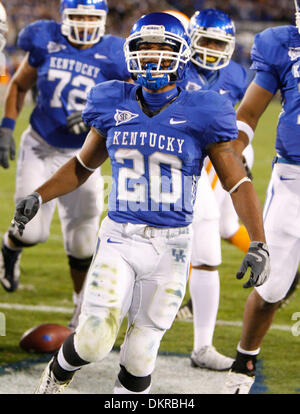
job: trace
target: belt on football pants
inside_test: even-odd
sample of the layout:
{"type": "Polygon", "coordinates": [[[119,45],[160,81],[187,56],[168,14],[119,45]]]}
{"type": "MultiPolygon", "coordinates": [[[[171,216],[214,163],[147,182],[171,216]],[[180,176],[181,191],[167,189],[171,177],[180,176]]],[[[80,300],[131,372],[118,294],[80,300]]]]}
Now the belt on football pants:
{"type": "Polygon", "coordinates": [[[176,228],[166,228],[168,229],[159,228],[148,226],[145,227],[144,232],[144,236],[148,238],[151,238],[159,236],[162,237],[171,238],[176,237],[183,234],[189,234],[190,232],[190,227],[188,224],[188,226],[176,228]]]}
{"type": "Polygon", "coordinates": [[[300,167],[300,160],[299,162],[297,161],[290,160],[279,156],[275,156],[273,160],[273,166],[275,163],[288,164],[295,165],[299,165],[300,167]]]}

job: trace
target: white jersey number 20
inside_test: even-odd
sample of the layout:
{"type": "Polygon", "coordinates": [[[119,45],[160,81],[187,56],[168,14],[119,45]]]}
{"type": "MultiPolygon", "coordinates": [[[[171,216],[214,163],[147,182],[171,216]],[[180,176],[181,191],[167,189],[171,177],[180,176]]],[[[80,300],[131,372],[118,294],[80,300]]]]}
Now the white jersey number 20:
{"type": "Polygon", "coordinates": [[[181,198],[182,190],[182,177],[181,173],[182,161],[175,155],[166,154],[159,152],[155,152],[149,156],[148,160],[149,182],[143,177],[146,171],[146,167],[143,154],[138,149],[129,149],[121,148],[116,151],[115,158],[118,163],[124,164],[124,160],[132,160],[132,168],[125,167],[121,167],[119,171],[118,184],[118,199],[131,202],[137,202],[144,203],[148,194],[147,187],[149,184],[149,189],[150,199],[157,203],[164,203],[169,204],[174,203],[181,198]],[[170,177],[162,176],[161,171],[161,164],[169,165],[170,171],[170,177]],[[128,190],[128,180],[140,180],[132,185],[132,190],[128,190]],[[168,191],[162,191],[163,188],[170,190],[168,191]]]}

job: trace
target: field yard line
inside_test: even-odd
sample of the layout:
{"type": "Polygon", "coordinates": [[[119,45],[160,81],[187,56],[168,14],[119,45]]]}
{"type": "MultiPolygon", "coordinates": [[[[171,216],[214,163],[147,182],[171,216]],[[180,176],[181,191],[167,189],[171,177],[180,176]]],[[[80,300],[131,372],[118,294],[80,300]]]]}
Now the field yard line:
{"type": "MultiPolygon", "coordinates": [[[[57,234],[53,233],[55,234],[50,234],[48,238],[48,240],[52,240],[59,241],[63,240],[63,238],[61,234],[57,234]]],[[[0,238],[3,238],[4,234],[5,233],[1,233],[0,231],[0,238]]]]}
{"type": "MultiPolygon", "coordinates": [[[[0,309],[17,310],[32,311],[36,311],[54,313],[72,314],[74,310],[73,308],[59,307],[54,306],[34,305],[8,304],[10,303],[0,303],[0,309]]],[[[216,325],[243,327],[241,321],[229,321],[217,320],[216,325]]],[[[291,326],[287,325],[279,325],[273,324],[270,329],[285,331],[291,331],[291,326]]],[[[192,322],[192,320],[184,321],[185,322],[192,322]]]]}
{"type": "Polygon", "coordinates": [[[4,309],[15,310],[36,311],[54,313],[72,314],[74,310],[73,308],[59,307],[52,306],[36,305],[24,305],[18,304],[0,303],[0,308],[4,309]]]}

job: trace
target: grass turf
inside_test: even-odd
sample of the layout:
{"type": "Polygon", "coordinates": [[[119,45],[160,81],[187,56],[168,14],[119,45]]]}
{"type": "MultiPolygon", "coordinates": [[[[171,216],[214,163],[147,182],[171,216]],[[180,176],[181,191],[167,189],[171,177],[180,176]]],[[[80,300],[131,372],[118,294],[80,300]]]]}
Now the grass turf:
{"type": "MultiPolygon", "coordinates": [[[[68,271],[67,259],[64,253],[58,217],[55,213],[51,228],[51,236],[46,243],[24,250],[21,265],[21,287],[16,293],[8,293],[0,289],[0,303],[72,307],[72,286],[68,271]]],[[[300,338],[289,331],[282,331],[271,329],[266,336],[260,356],[263,360],[263,373],[268,393],[279,394],[298,393],[300,388],[298,373],[300,369],[300,362],[297,358],[300,338]]],[[[24,331],[36,325],[49,322],[53,323],[68,324],[69,314],[38,312],[0,309],[6,319],[6,336],[0,336],[0,365],[40,356],[27,354],[19,348],[19,340],[24,331]]],[[[222,254],[223,262],[220,268],[221,284],[221,293],[218,320],[229,321],[241,321],[245,301],[250,291],[242,288],[242,282],[234,278],[244,254],[223,240],[222,245],[222,254]]],[[[266,189],[271,171],[271,162],[275,152],[274,147],[276,123],[280,107],[279,102],[275,100],[269,107],[260,121],[254,141],[255,159],[253,171],[254,179],[253,183],[263,204],[266,189]]],[[[175,321],[174,326],[165,334],[159,351],[183,354],[191,353],[193,342],[193,323],[175,321]]],[[[14,212],[13,197],[15,185],[15,161],[8,170],[0,169],[0,231],[3,235],[7,229],[14,212]]],[[[216,325],[214,343],[218,350],[230,356],[234,356],[236,345],[239,339],[241,330],[240,326],[216,325]]],[[[294,298],[287,307],[277,312],[274,323],[291,326],[297,321],[292,321],[292,315],[299,310],[299,291],[297,291],[294,298]]],[[[18,119],[15,136],[18,144],[22,132],[27,126],[31,107],[26,106],[18,119]]],[[[126,326],[124,321],[115,346],[120,346],[124,337],[126,326]]],[[[110,174],[110,167],[108,161],[103,168],[103,174],[110,174]]],[[[187,288],[185,301],[189,298],[189,293],[187,288]]]]}

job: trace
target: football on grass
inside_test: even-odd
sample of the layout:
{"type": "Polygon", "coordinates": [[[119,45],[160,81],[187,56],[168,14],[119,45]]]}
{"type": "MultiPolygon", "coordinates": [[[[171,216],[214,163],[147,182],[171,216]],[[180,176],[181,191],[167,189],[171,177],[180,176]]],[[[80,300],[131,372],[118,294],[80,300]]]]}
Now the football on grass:
{"type": "Polygon", "coordinates": [[[32,328],[26,331],[22,336],[19,343],[21,348],[28,352],[45,353],[50,353],[58,350],[64,341],[72,332],[72,330],[64,326],[56,324],[42,324],[38,326],[32,328]]]}

